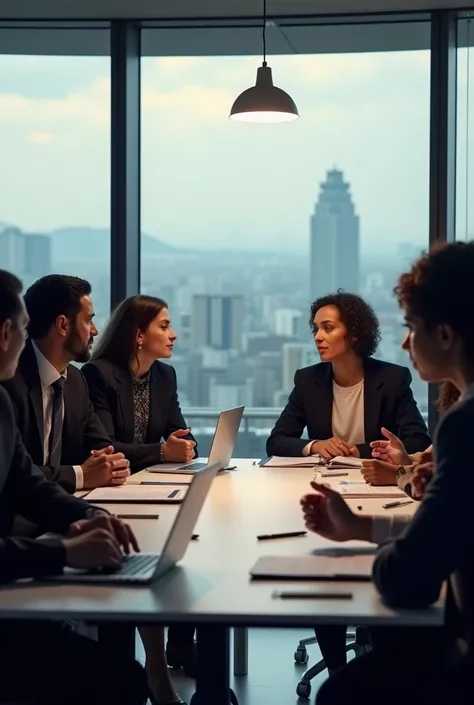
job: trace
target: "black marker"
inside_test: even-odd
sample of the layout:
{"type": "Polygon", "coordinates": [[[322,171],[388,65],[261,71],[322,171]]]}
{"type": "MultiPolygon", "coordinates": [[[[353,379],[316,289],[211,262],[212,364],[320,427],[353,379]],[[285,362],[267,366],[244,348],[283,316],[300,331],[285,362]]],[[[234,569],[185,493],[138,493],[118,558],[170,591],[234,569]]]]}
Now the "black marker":
{"type": "Polygon", "coordinates": [[[259,535],[257,536],[257,540],[267,540],[283,538],[299,537],[307,535],[307,531],[297,531],[295,532],[288,532],[271,534],[259,535]]]}

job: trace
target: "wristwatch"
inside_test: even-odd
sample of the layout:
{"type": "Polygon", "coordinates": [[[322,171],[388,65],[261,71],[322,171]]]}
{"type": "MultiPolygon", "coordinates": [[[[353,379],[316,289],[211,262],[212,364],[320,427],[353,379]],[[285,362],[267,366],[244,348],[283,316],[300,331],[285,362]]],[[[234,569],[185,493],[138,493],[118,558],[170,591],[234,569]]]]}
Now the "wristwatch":
{"type": "Polygon", "coordinates": [[[397,469],[396,477],[397,481],[402,477],[407,474],[407,471],[404,465],[399,465],[397,469]]]}

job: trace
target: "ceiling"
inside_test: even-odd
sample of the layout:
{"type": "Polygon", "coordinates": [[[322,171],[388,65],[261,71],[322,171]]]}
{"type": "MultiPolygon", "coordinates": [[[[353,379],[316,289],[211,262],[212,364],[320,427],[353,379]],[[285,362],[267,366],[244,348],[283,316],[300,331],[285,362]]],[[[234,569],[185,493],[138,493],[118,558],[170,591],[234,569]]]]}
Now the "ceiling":
{"type": "MultiPolygon", "coordinates": [[[[262,0],[0,0],[0,19],[53,19],[74,20],[122,18],[148,19],[225,18],[252,17],[261,15],[262,0]]],[[[296,15],[378,13],[400,11],[404,12],[448,8],[469,9],[474,7],[474,0],[267,0],[268,14],[276,16],[296,15]]]]}

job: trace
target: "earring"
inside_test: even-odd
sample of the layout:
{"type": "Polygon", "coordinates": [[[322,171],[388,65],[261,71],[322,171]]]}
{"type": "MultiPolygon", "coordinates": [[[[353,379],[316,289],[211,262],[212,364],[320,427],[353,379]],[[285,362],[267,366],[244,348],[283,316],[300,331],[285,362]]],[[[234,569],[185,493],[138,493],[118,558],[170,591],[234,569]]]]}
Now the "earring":
{"type": "Polygon", "coordinates": [[[142,347],[142,343],[140,340],[138,343],[138,350],[140,351],[142,347]]]}

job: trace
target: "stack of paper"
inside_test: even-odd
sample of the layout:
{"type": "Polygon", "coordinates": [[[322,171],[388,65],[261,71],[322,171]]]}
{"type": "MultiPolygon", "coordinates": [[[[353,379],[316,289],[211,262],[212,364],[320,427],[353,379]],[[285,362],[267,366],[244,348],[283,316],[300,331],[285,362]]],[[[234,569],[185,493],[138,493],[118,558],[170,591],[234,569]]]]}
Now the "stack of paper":
{"type": "Polygon", "coordinates": [[[364,483],[351,483],[346,484],[341,484],[333,488],[336,491],[348,498],[352,497],[361,498],[365,497],[376,498],[390,498],[403,497],[407,498],[406,494],[396,486],[375,486],[364,483]]]}
{"type": "Polygon", "coordinates": [[[126,484],[119,487],[109,487],[97,488],[88,493],[85,498],[88,502],[95,503],[119,503],[123,502],[134,503],[177,503],[182,501],[187,491],[188,487],[167,485],[157,487],[126,484]]]}

